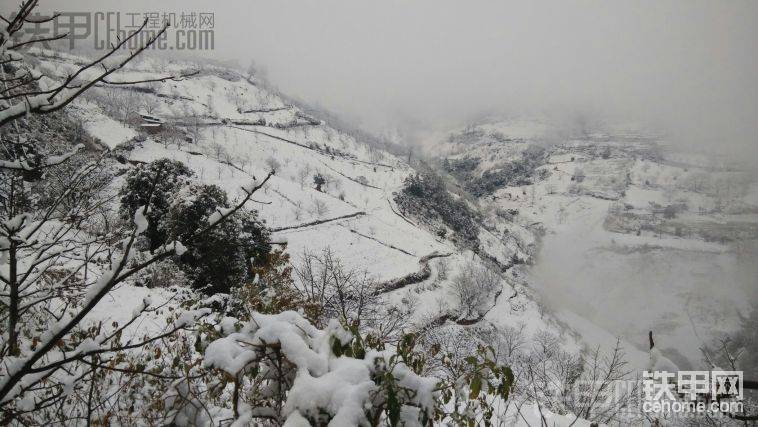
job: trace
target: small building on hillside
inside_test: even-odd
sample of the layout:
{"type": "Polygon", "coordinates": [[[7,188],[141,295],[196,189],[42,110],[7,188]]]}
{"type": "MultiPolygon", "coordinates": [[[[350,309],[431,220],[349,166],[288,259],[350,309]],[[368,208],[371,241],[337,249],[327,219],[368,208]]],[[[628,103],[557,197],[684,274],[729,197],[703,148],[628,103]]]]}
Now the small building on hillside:
{"type": "Polygon", "coordinates": [[[141,121],[139,125],[146,133],[151,134],[156,134],[162,131],[164,123],[164,121],[158,117],[152,115],[140,113],[141,121]]]}

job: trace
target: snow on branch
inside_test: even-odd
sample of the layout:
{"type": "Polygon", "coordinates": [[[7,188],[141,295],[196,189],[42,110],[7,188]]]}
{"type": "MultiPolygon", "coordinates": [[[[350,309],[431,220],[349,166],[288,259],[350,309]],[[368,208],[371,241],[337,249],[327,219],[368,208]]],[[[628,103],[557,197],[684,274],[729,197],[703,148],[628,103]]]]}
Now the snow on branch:
{"type": "Polygon", "coordinates": [[[199,74],[199,71],[195,71],[187,73],[177,76],[165,76],[157,78],[144,79],[140,80],[122,81],[113,81],[105,79],[102,80],[102,83],[115,86],[120,85],[133,85],[147,83],[154,83],[170,81],[181,81],[199,74]]]}
{"type": "MultiPolygon", "coordinates": [[[[68,336],[112,289],[116,285],[154,262],[186,250],[184,244],[175,241],[165,245],[147,260],[135,266],[129,266],[130,255],[137,236],[146,229],[145,207],[136,211],[133,220],[136,226],[126,240],[121,257],[92,284],[86,287],[85,297],[82,306],[76,310],[70,311],[48,329],[34,348],[21,354],[13,359],[13,363],[7,366],[6,374],[0,380],[0,403],[5,402],[42,380],[64,365],[87,355],[116,351],[139,347],[187,327],[199,318],[208,314],[208,309],[186,313],[179,318],[168,333],[148,338],[139,343],[121,346],[117,345],[106,349],[95,348],[91,342],[83,348],[85,351],[61,358],[51,357],[55,352],[58,343],[68,336]]],[[[252,183],[244,188],[246,196],[232,208],[224,211],[212,222],[185,240],[186,244],[191,244],[218,225],[222,223],[245,205],[257,190],[263,187],[273,174],[271,171],[261,183],[252,183]]],[[[13,233],[9,233],[9,241],[15,241],[13,233]]],[[[12,283],[11,288],[18,289],[18,283],[12,283]]],[[[16,231],[22,224],[10,228],[16,231]]],[[[13,295],[10,299],[19,299],[18,295],[13,295]]],[[[23,218],[15,220],[23,223],[23,218]]]]}
{"type": "MultiPolygon", "coordinates": [[[[147,17],[136,30],[122,39],[103,55],[87,64],[83,65],[75,72],[69,75],[63,82],[53,89],[49,90],[37,90],[4,97],[7,99],[19,101],[0,111],[0,126],[31,113],[37,113],[44,114],[59,110],[67,105],[87,90],[122,68],[133,59],[158,40],[169,27],[168,22],[158,31],[150,37],[138,48],[132,51],[114,65],[106,66],[106,60],[119,51],[132,39],[142,33],[148,22],[147,17]],[[100,67],[102,71],[93,77],[86,79],[84,83],[74,84],[75,80],[86,72],[100,67]]],[[[36,5],[37,1],[28,1],[24,5],[14,21],[9,24],[7,32],[11,34],[19,29],[23,25],[24,13],[29,14],[36,5]],[[26,5],[31,5],[28,11],[26,5]]],[[[2,35],[0,39],[0,60],[17,60],[11,53],[6,45],[10,36],[2,35]]],[[[30,41],[22,44],[27,45],[33,41],[30,41]]]]}
{"type": "MultiPolygon", "coordinates": [[[[351,344],[354,336],[333,319],[324,330],[318,329],[296,312],[287,311],[272,315],[253,313],[251,321],[243,325],[238,332],[232,332],[210,343],[205,351],[204,366],[221,370],[238,379],[248,373],[270,372],[271,389],[286,392],[280,421],[288,426],[328,419],[330,425],[370,425],[374,420],[369,417],[371,407],[382,412],[382,406],[376,402],[394,401],[391,412],[403,413],[405,424],[414,425],[423,419],[431,419],[438,394],[436,378],[420,376],[398,359],[394,352],[370,350],[360,358],[341,355],[341,349],[351,344]]],[[[235,401],[236,423],[251,425],[261,412],[262,407],[254,407],[235,401]]],[[[222,331],[235,331],[229,318],[221,327],[222,331]]],[[[241,387],[239,379],[234,388],[241,387]]]]}
{"type": "Polygon", "coordinates": [[[147,206],[142,206],[135,211],[134,221],[136,228],[136,234],[140,234],[144,233],[147,229],[149,224],[147,219],[145,215],[147,212],[147,206]]]}
{"type": "Polygon", "coordinates": [[[37,165],[30,165],[27,159],[21,159],[12,161],[4,160],[0,160],[0,168],[5,169],[27,171],[36,171],[41,169],[59,165],[66,161],[84,148],[84,144],[77,144],[74,149],[61,155],[49,156],[45,158],[41,164],[37,165]]]}

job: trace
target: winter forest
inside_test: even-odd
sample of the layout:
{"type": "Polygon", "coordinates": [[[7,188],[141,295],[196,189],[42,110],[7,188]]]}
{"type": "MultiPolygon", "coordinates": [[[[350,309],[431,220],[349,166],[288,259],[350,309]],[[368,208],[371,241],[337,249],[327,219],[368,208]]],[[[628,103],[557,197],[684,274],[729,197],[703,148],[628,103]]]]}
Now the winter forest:
{"type": "MultiPolygon", "coordinates": [[[[148,17],[149,1],[119,6],[108,2],[16,0],[0,6],[0,424],[15,426],[584,426],[748,426],[758,422],[758,150],[758,96],[755,55],[738,55],[741,43],[758,43],[758,8],[750,2],[671,2],[664,6],[617,1],[561,4],[566,17],[598,22],[595,15],[620,17],[619,32],[641,27],[645,36],[600,39],[577,28],[575,64],[591,57],[606,78],[548,72],[555,41],[540,41],[540,6],[511,2],[514,23],[529,14],[528,40],[512,41],[503,65],[489,46],[502,35],[485,14],[493,6],[450,2],[384,5],[258,1],[203,6],[207,35],[218,49],[179,53],[162,45],[190,34],[185,19],[148,17]],[[90,49],[101,11],[140,12],[133,27],[90,49]],[[697,49],[653,62],[679,34],[650,29],[658,19],[670,19],[697,49]],[[623,53],[627,46],[646,52],[635,59],[655,63],[636,74],[611,57],[586,51],[623,53]],[[59,29],[70,11],[88,17],[87,37],[75,38],[82,25],[59,29]],[[723,76],[689,66],[695,59],[722,61],[723,76]],[[592,104],[607,115],[570,105],[596,90],[592,104]],[[694,30],[705,16],[724,22],[703,33],[694,30]],[[666,70],[670,92],[658,90],[657,67],[666,70]],[[714,104],[695,108],[692,101],[704,93],[714,104]],[[639,77],[657,96],[633,86],[639,77]],[[416,12],[431,22],[421,29],[416,12]],[[366,35],[383,27],[387,36],[366,35]],[[714,84],[702,85],[699,71],[714,84]]],[[[198,6],[175,2],[160,7],[180,13],[198,6]]]]}

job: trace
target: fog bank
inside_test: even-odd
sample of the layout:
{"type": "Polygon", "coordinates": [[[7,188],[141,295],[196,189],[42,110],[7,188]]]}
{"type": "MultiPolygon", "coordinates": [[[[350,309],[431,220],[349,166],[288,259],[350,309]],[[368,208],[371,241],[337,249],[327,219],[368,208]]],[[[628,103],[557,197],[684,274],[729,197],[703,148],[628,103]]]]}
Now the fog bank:
{"type": "Polygon", "coordinates": [[[543,113],[577,114],[640,121],[669,133],[673,139],[688,146],[707,147],[754,154],[758,129],[758,62],[755,47],[758,42],[758,1],[649,1],[627,2],[589,1],[512,2],[430,0],[407,2],[396,0],[376,2],[339,0],[303,1],[290,0],[205,2],[195,1],[131,2],[99,1],[77,1],[52,1],[42,7],[83,10],[211,11],[215,14],[216,49],[210,55],[222,59],[234,59],[244,66],[252,60],[267,73],[268,79],[286,93],[335,112],[372,131],[446,128],[489,113],[512,115],[543,113]]]}

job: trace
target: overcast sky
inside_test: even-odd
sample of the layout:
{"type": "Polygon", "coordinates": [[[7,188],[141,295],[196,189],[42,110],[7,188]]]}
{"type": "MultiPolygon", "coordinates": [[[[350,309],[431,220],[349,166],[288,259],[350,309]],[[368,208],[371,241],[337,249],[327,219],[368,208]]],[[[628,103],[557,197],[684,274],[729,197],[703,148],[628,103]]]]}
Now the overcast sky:
{"type": "Polygon", "coordinates": [[[693,1],[456,1],[261,0],[217,1],[49,1],[45,7],[78,10],[215,12],[216,48],[213,57],[238,60],[244,66],[252,60],[267,70],[268,79],[286,93],[327,108],[370,129],[421,127],[445,128],[486,113],[531,114],[556,111],[566,114],[612,115],[663,126],[678,140],[728,149],[755,147],[758,134],[758,0],[693,1]]]}

